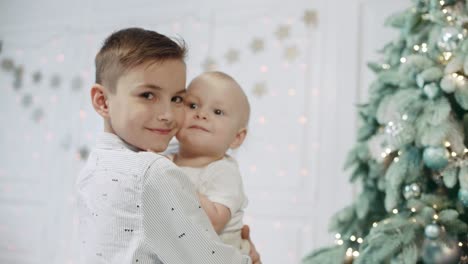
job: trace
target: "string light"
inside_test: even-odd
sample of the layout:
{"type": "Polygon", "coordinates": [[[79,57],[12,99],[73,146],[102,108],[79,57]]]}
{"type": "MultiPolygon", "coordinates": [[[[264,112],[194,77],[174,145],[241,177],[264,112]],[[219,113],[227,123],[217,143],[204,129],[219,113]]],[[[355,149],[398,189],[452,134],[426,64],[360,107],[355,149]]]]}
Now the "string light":
{"type": "Polygon", "coordinates": [[[346,252],[346,255],[350,257],[353,255],[353,249],[352,248],[348,248],[346,252]]]}
{"type": "Polygon", "coordinates": [[[393,211],[391,211],[395,214],[398,214],[398,209],[393,209],[393,211]]]}
{"type": "Polygon", "coordinates": [[[342,241],[341,239],[337,241],[338,246],[339,245],[343,245],[343,239],[342,241]]]}
{"type": "Polygon", "coordinates": [[[379,225],[375,222],[374,221],[373,226],[374,228],[378,226],[379,225]]]}
{"type": "Polygon", "coordinates": [[[462,247],[464,245],[462,244],[464,243],[460,242],[458,243],[459,247],[462,247]]]}
{"type": "Polygon", "coordinates": [[[399,158],[397,157],[395,157],[394,160],[395,163],[399,162],[399,158]]]}
{"type": "Polygon", "coordinates": [[[401,63],[406,63],[407,59],[404,57],[403,56],[400,60],[401,63]]]}
{"type": "Polygon", "coordinates": [[[442,7],[445,3],[445,2],[446,1],[442,0],[439,2],[442,7]]]}
{"type": "Polygon", "coordinates": [[[444,145],[446,146],[444,147],[450,147],[451,145],[451,143],[447,141],[446,141],[444,145]]]}
{"type": "Polygon", "coordinates": [[[456,152],[452,152],[451,155],[452,157],[456,157],[457,156],[456,152]]]}
{"type": "Polygon", "coordinates": [[[357,241],[359,244],[363,243],[363,239],[362,238],[358,238],[357,241]]]}
{"type": "Polygon", "coordinates": [[[420,46],[418,45],[414,45],[413,48],[415,51],[419,51],[420,50],[420,46]]]}
{"type": "Polygon", "coordinates": [[[354,242],[355,240],[356,242],[356,238],[353,234],[350,238],[350,240],[354,242]]]}
{"type": "Polygon", "coordinates": [[[337,233],[335,236],[336,239],[340,239],[341,238],[341,234],[337,233]]]}
{"type": "Polygon", "coordinates": [[[421,46],[422,46],[421,51],[425,53],[426,52],[428,51],[427,46],[427,44],[426,43],[422,43],[421,46]]]}
{"type": "Polygon", "coordinates": [[[388,64],[384,64],[383,63],[382,68],[386,70],[390,68],[390,65],[388,64]]]}
{"type": "Polygon", "coordinates": [[[354,251],[353,254],[354,257],[358,257],[359,256],[359,252],[358,251],[354,251]]]}
{"type": "Polygon", "coordinates": [[[416,208],[411,208],[411,212],[415,213],[416,212],[416,208]]]}
{"type": "Polygon", "coordinates": [[[439,218],[440,217],[436,214],[433,216],[434,220],[438,220],[439,218]]]}
{"type": "Polygon", "coordinates": [[[402,119],[406,121],[408,119],[408,115],[406,114],[405,113],[402,117],[402,119]]]}

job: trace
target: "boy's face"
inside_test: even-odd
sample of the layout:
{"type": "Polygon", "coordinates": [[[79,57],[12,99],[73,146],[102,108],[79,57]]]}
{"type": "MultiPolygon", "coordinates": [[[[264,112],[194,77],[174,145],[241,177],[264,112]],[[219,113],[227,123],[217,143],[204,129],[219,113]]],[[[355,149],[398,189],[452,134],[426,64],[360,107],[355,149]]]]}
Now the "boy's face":
{"type": "Polygon", "coordinates": [[[156,152],[160,152],[165,150],[171,138],[176,134],[184,120],[184,116],[183,97],[185,93],[186,69],[184,62],[180,60],[173,59],[162,62],[149,62],[132,68],[118,79],[114,93],[107,93],[108,117],[105,119],[106,123],[106,131],[113,133],[121,138],[127,143],[141,150],[151,150],[156,152]]]}
{"type": "Polygon", "coordinates": [[[246,113],[242,103],[242,96],[230,82],[222,80],[203,78],[196,78],[190,85],[184,100],[185,108],[185,120],[183,125],[177,136],[182,148],[188,148],[195,153],[208,155],[209,154],[222,155],[230,148],[238,132],[243,128],[242,119],[242,115],[246,113]]]}

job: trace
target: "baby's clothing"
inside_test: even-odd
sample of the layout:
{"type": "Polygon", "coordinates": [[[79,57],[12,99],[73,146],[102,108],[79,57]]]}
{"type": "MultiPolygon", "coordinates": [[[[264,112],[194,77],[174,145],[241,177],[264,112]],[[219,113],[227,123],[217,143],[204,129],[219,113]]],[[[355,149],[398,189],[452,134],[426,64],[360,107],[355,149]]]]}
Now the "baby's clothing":
{"type": "Polygon", "coordinates": [[[194,187],[183,172],[163,156],[149,152],[139,152],[111,133],[104,133],[98,140],[77,180],[80,248],[80,263],[164,263],[168,264],[191,263],[251,263],[250,258],[222,243],[213,229],[207,216],[199,204],[194,187]]]}
{"type": "MultiPolygon", "coordinates": [[[[223,242],[232,245],[237,249],[241,249],[243,254],[248,254],[250,250],[250,244],[246,241],[243,242],[240,231],[243,225],[243,220],[244,210],[248,203],[243,187],[242,179],[237,162],[227,154],[223,159],[213,162],[206,166],[201,168],[191,167],[180,167],[189,178],[191,182],[195,185],[195,189],[206,196],[209,200],[223,205],[229,208],[231,213],[231,218],[219,236],[223,242]]],[[[170,156],[171,160],[174,157],[170,156]]]]}

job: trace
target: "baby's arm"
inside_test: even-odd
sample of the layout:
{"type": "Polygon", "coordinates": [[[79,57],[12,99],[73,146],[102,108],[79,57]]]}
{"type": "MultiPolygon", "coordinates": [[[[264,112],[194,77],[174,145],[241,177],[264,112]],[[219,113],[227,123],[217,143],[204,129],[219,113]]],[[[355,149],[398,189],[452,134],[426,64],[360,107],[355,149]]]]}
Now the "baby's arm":
{"type": "Polygon", "coordinates": [[[204,263],[208,264],[227,263],[234,263],[251,264],[250,257],[242,255],[235,249],[222,243],[214,231],[204,211],[200,206],[194,187],[186,176],[171,162],[161,157],[147,171],[143,185],[142,204],[141,209],[144,215],[143,222],[144,241],[138,243],[143,247],[136,250],[146,252],[147,248],[152,255],[157,255],[163,263],[204,263]]]}
{"type": "Polygon", "coordinates": [[[210,201],[206,196],[198,192],[198,196],[202,207],[205,211],[209,218],[215,230],[219,235],[223,229],[230,219],[231,217],[231,213],[229,208],[221,204],[214,202],[210,201]]]}

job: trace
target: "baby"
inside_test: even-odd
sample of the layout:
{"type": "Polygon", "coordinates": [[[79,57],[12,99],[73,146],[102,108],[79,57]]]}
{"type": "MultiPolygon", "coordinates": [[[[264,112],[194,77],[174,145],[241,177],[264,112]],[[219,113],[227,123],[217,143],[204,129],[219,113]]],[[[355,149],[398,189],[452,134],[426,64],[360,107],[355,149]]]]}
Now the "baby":
{"type": "Polygon", "coordinates": [[[189,177],[197,189],[202,207],[208,215],[215,230],[224,242],[237,248],[243,253],[248,254],[250,249],[248,241],[241,239],[241,234],[243,211],[247,204],[247,199],[244,193],[242,181],[239,169],[235,160],[227,154],[227,150],[237,148],[242,144],[246,136],[250,110],[248,99],[239,84],[230,76],[221,72],[206,72],[195,78],[189,85],[184,99],[185,109],[185,120],[180,130],[176,135],[180,145],[178,153],[171,156],[173,160],[189,177]]]}

